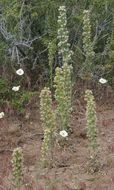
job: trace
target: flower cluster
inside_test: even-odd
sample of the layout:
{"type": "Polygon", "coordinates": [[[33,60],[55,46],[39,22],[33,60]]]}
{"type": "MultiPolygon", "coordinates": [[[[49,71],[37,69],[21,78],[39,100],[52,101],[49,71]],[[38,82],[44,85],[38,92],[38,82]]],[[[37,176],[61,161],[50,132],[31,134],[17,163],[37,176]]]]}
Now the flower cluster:
{"type": "Polygon", "coordinates": [[[58,24],[58,33],[57,37],[59,42],[58,43],[59,52],[61,59],[62,57],[63,65],[64,63],[68,63],[71,61],[72,51],[68,48],[70,48],[70,44],[68,42],[68,37],[69,39],[68,35],[67,24],[66,11],[66,7],[64,6],[60,6],[59,9],[58,24]]]}
{"type": "Polygon", "coordinates": [[[91,73],[92,65],[95,55],[95,53],[93,49],[93,44],[91,40],[91,31],[90,16],[90,11],[88,10],[84,10],[83,15],[84,15],[83,18],[83,47],[85,55],[85,57],[84,70],[85,73],[84,74],[89,76],[91,73]]]}
{"type": "Polygon", "coordinates": [[[55,98],[57,102],[57,108],[56,113],[57,111],[57,116],[59,123],[60,130],[68,130],[69,124],[70,115],[71,111],[71,107],[72,91],[72,82],[71,78],[72,72],[72,66],[67,64],[64,64],[62,68],[57,67],[56,70],[54,81],[55,85],[54,84],[55,90],[55,98]]]}
{"type": "Polygon", "coordinates": [[[44,131],[44,139],[41,150],[41,161],[43,166],[45,167],[48,161],[48,158],[47,157],[49,153],[49,149],[51,148],[51,144],[53,131],[56,125],[55,114],[53,111],[52,106],[51,92],[48,87],[47,89],[46,87],[41,91],[40,98],[40,105],[41,119],[44,131]]]}
{"type": "Polygon", "coordinates": [[[19,146],[19,148],[14,149],[12,156],[12,162],[11,160],[12,164],[12,170],[13,168],[12,175],[13,179],[12,177],[13,184],[17,190],[21,190],[20,189],[22,183],[23,175],[23,155],[22,150],[19,146]]]}

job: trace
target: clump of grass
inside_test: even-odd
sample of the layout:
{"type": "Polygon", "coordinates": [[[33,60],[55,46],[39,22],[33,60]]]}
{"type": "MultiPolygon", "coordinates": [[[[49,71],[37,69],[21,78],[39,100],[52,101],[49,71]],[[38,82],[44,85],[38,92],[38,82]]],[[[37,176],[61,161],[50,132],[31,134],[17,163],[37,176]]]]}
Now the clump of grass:
{"type": "Polygon", "coordinates": [[[14,186],[16,190],[20,190],[21,188],[23,177],[23,155],[22,150],[19,146],[19,148],[14,149],[12,156],[12,162],[11,160],[12,164],[12,178],[13,186],[14,186]]]}
{"type": "Polygon", "coordinates": [[[67,131],[69,127],[70,123],[70,116],[72,107],[71,103],[72,105],[72,81],[71,77],[72,73],[72,66],[67,64],[64,64],[62,68],[57,67],[56,70],[54,81],[55,93],[55,98],[57,103],[57,107],[56,112],[59,123],[59,126],[60,130],[65,130],[67,131]]]}
{"type": "Polygon", "coordinates": [[[46,87],[41,91],[40,98],[40,106],[41,118],[42,124],[44,131],[44,138],[41,150],[41,162],[43,167],[46,167],[47,166],[49,161],[49,157],[48,156],[50,151],[49,151],[52,147],[52,137],[54,129],[56,125],[55,114],[52,108],[52,103],[51,92],[48,87],[47,89],[46,87]]]}
{"type": "Polygon", "coordinates": [[[86,112],[87,128],[87,134],[89,141],[90,145],[89,143],[90,160],[89,164],[90,168],[90,171],[93,172],[97,171],[99,166],[98,155],[98,147],[97,138],[98,132],[97,125],[96,108],[95,102],[93,94],[91,90],[86,90],[85,95],[85,99],[87,102],[86,112]]]}

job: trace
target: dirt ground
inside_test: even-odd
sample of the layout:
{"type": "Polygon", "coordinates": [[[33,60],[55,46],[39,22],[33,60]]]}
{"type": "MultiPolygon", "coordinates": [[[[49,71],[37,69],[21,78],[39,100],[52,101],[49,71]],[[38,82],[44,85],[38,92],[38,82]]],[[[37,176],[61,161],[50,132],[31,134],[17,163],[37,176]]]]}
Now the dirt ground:
{"type": "Polygon", "coordinates": [[[0,190],[11,190],[11,157],[13,149],[17,147],[22,147],[24,156],[24,178],[23,183],[22,190],[114,190],[114,92],[104,87],[102,89],[98,88],[96,92],[96,106],[97,116],[98,120],[97,125],[99,133],[98,132],[99,154],[99,160],[101,164],[99,171],[98,171],[93,174],[87,173],[87,164],[89,155],[88,150],[88,141],[85,130],[86,125],[85,110],[85,103],[83,99],[83,94],[78,91],[74,90],[74,94],[73,109],[71,121],[71,131],[66,142],[64,149],[60,148],[58,144],[54,146],[53,151],[53,157],[51,166],[48,168],[40,169],[38,161],[40,157],[40,150],[43,139],[43,132],[40,120],[39,107],[39,101],[35,101],[26,112],[24,118],[13,116],[7,115],[4,119],[0,120],[0,190]]]}

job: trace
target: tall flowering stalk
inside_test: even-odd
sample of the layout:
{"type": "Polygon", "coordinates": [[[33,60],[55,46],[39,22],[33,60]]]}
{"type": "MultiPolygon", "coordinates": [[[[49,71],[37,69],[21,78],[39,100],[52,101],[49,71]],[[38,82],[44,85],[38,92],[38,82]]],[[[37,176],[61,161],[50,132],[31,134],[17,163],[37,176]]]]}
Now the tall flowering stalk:
{"type": "Polygon", "coordinates": [[[23,174],[23,155],[22,150],[21,148],[17,148],[15,149],[14,150],[12,156],[12,162],[11,160],[12,164],[12,171],[13,169],[12,174],[12,175],[13,179],[12,177],[13,184],[16,189],[16,190],[20,190],[22,184],[23,174]]]}
{"type": "Polygon", "coordinates": [[[67,22],[66,11],[66,7],[64,6],[60,6],[58,12],[59,10],[58,23],[58,36],[57,34],[58,44],[59,54],[62,59],[63,66],[65,63],[69,63],[71,60],[72,51],[68,48],[70,48],[70,44],[68,42],[68,37],[69,39],[68,33],[69,33],[67,29],[67,22]]]}
{"type": "Polygon", "coordinates": [[[93,49],[93,43],[91,39],[91,30],[90,15],[90,11],[88,10],[84,10],[83,13],[83,48],[85,56],[84,70],[85,68],[84,72],[85,76],[86,74],[90,76],[91,76],[91,71],[93,62],[95,55],[95,53],[93,49]]]}
{"type": "Polygon", "coordinates": [[[47,89],[46,87],[41,91],[40,98],[40,105],[41,119],[44,131],[44,139],[41,150],[41,161],[44,168],[48,163],[48,159],[49,151],[51,147],[52,143],[52,137],[53,131],[56,125],[55,120],[55,114],[52,108],[52,105],[51,92],[48,87],[47,89]]]}
{"type": "Polygon", "coordinates": [[[70,124],[69,124],[71,109],[72,93],[72,82],[71,78],[72,72],[72,66],[67,64],[64,64],[62,68],[57,67],[56,70],[54,81],[55,85],[55,98],[57,102],[57,111],[56,109],[57,117],[59,122],[60,130],[68,130],[70,124]]]}
{"type": "Polygon", "coordinates": [[[58,23],[58,33],[57,37],[58,41],[58,46],[59,54],[62,60],[62,68],[56,68],[56,71],[54,80],[55,94],[55,98],[57,102],[57,108],[56,113],[57,111],[57,117],[59,118],[59,122],[60,130],[68,130],[69,124],[70,115],[71,111],[71,104],[72,88],[72,84],[71,80],[72,70],[73,70],[71,65],[69,65],[67,64],[71,62],[72,51],[70,49],[70,45],[68,42],[69,35],[68,37],[67,23],[66,8],[65,6],[60,6],[58,12],[59,10],[58,23]]]}
{"type": "Polygon", "coordinates": [[[95,111],[96,107],[94,99],[94,97],[91,90],[86,90],[85,95],[85,99],[87,102],[86,112],[87,128],[87,135],[89,139],[90,145],[89,143],[90,151],[90,160],[91,168],[93,171],[97,171],[96,170],[98,166],[98,150],[97,135],[97,131],[98,133],[96,123],[97,123],[96,110],[95,111]]]}
{"type": "Polygon", "coordinates": [[[50,79],[50,86],[52,90],[53,87],[53,67],[54,57],[56,50],[56,41],[54,40],[50,42],[49,41],[48,48],[48,59],[49,65],[50,79]]]}

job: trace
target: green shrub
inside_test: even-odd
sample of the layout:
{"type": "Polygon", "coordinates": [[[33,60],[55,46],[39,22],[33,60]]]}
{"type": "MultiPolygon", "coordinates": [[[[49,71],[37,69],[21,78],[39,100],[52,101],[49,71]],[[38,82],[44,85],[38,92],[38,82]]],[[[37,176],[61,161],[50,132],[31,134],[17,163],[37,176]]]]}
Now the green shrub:
{"type": "Polygon", "coordinates": [[[12,99],[10,101],[11,106],[15,111],[23,113],[24,110],[27,104],[28,103],[30,98],[36,94],[35,92],[26,91],[23,91],[19,92],[12,92],[12,99]]]}

